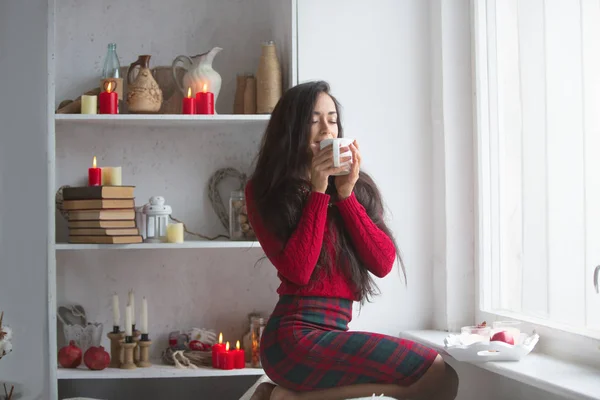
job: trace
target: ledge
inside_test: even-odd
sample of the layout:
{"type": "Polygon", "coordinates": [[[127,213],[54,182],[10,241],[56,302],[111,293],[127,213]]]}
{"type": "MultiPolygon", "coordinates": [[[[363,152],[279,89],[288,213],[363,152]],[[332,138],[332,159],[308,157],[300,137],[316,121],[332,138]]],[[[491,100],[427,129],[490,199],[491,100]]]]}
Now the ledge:
{"type": "MultiPolygon", "coordinates": [[[[595,368],[557,359],[545,354],[531,353],[518,362],[499,362],[473,363],[473,365],[483,369],[560,396],[585,400],[600,400],[600,370],[595,368]]],[[[429,330],[427,331],[408,331],[400,333],[400,337],[417,341],[438,350],[444,358],[450,357],[443,352],[444,347],[443,340],[447,336],[447,332],[429,330]]]]}

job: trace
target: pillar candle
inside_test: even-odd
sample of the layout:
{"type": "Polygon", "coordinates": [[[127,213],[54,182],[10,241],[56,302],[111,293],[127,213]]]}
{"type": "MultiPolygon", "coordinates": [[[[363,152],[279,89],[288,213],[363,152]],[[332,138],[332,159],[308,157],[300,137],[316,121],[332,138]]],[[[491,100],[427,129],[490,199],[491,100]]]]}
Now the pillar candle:
{"type": "Polygon", "coordinates": [[[218,368],[225,370],[230,370],[234,369],[234,355],[232,351],[230,351],[229,342],[227,342],[224,350],[219,353],[218,354],[218,368]]]}
{"type": "Polygon", "coordinates": [[[236,344],[236,349],[231,351],[232,354],[233,352],[234,364],[234,368],[237,369],[241,369],[245,368],[245,351],[242,349],[240,349],[240,341],[238,340],[236,344]]]}
{"type": "Polygon", "coordinates": [[[135,311],[135,303],[134,292],[132,288],[129,292],[129,301],[128,306],[130,306],[131,310],[131,325],[135,325],[136,324],[135,311]]]}
{"type": "Polygon", "coordinates": [[[97,96],[95,95],[82,95],[81,98],[81,114],[97,114],[97,96]]]}
{"type": "Polygon", "coordinates": [[[185,114],[196,114],[196,100],[192,95],[191,90],[191,86],[188,90],[187,97],[184,97],[182,103],[182,113],[185,114]]]}
{"type": "Polygon", "coordinates": [[[102,167],[102,185],[109,186],[122,186],[122,167],[102,167]]]}
{"type": "Polygon", "coordinates": [[[141,328],[140,330],[142,334],[148,334],[148,308],[147,301],[146,297],[143,297],[142,306],[141,324],[141,328]]]}
{"type": "Polygon", "coordinates": [[[99,104],[99,110],[100,114],[118,114],[118,94],[114,91],[113,82],[111,81],[105,81],[105,91],[100,93],[98,100],[99,104]]]}
{"type": "Polygon", "coordinates": [[[172,223],[167,226],[167,242],[170,243],[183,243],[184,241],[184,227],[182,223],[172,223]]]}
{"type": "Polygon", "coordinates": [[[128,305],[125,310],[125,336],[133,336],[132,333],[131,311],[131,307],[128,305]]]}
{"type": "Polygon", "coordinates": [[[118,295],[115,293],[113,296],[112,302],[113,312],[113,326],[119,326],[120,322],[120,315],[119,304],[118,295]]]}
{"type": "Polygon", "coordinates": [[[100,186],[101,184],[102,177],[101,176],[101,169],[97,167],[96,155],[93,158],[92,168],[88,168],[88,185],[91,186],[100,186]]]}
{"type": "Polygon", "coordinates": [[[212,364],[213,368],[219,368],[218,360],[218,354],[219,354],[225,350],[225,345],[221,342],[223,341],[223,337],[222,333],[220,333],[219,338],[219,342],[213,345],[212,348],[212,364]]]}
{"type": "Polygon", "coordinates": [[[196,94],[196,106],[197,114],[203,114],[205,115],[210,114],[214,114],[214,94],[207,90],[207,85],[206,82],[203,86],[203,91],[196,94]]]}

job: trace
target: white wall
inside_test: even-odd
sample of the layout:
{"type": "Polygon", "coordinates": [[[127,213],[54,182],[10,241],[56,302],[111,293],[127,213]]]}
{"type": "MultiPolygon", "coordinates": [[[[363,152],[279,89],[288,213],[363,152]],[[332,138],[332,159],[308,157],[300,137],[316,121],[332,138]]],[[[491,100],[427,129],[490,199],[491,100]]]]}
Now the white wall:
{"type": "Polygon", "coordinates": [[[47,1],[4,1],[0,2],[0,125],[0,310],[5,310],[4,323],[11,325],[14,332],[14,351],[0,361],[0,383],[14,384],[16,388],[15,398],[26,400],[37,399],[44,400],[50,397],[48,337],[47,303],[48,299],[47,272],[47,237],[48,225],[47,204],[48,185],[47,146],[48,123],[47,116],[47,1]]]}
{"type": "Polygon", "coordinates": [[[358,139],[363,157],[363,169],[372,175],[379,186],[388,210],[389,222],[406,263],[408,286],[404,286],[398,269],[379,282],[383,294],[372,303],[365,306],[360,315],[356,314],[351,328],[376,331],[396,336],[400,330],[431,326],[433,310],[432,297],[432,165],[430,111],[429,48],[429,3],[421,0],[404,1],[384,0],[373,2],[335,0],[324,2],[317,0],[299,1],[298,16],[299,44],[299,82],[322,78],[331,84],[333,93],[342,104],[342,118],[346,136],[358,139]]]}

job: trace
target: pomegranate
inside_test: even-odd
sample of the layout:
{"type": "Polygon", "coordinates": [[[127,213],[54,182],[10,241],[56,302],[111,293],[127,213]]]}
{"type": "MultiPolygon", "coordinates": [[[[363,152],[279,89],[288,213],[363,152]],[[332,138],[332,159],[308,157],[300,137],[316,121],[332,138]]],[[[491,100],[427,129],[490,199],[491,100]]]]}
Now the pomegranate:
{"type": "Polygon", "coordinates": [[[68,346],[66,346],[60,349],[58,355],[58,360],[60,365],[65,368],[77,368],[81,364],[82,358],[82,352],[80,348],[76,346],[75,341],[71,340],[68,346]]]}
{"type": "Polygon", "coordinates": [[[496,333],[492,336],[491,341],[499,341],[507,343],[511,345],[514,345],[514,339],[513,335],[505,331],[501,331],[496,333]]]}
{"type": "Polygon", "coordinates": [[[85,353],[84,358],[84,362],[87,367],[91,370],[102,370],[109,366],[110,360],[110,355],[106,352],[102,346],[96,347],[91,346],[85,353]]]}

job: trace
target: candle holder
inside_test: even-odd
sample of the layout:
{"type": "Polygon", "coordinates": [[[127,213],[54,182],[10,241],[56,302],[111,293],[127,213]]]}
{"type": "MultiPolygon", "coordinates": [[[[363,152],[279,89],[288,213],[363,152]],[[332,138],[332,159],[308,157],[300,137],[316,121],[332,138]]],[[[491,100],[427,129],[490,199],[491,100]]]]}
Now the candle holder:
{"type": "Polygon", "coordinates": [[[138,343],[138,348],[140,352],[140,358],[137,364],[138,367],[143,368],[149,367],[153,364],[149,360],[149,350],[152,343],[147,334],[142,334],[141,339],[138,343]]]}
{"type": "Polygon", "coordinates": [[[140,331],[135,329],[135,323],[133,326],[132,324],[133,342],[137,345],[134,349],[134,361],[137,365],[140,359],[140,349],[138,345],[139,341],[140,341],[141,333],[140,331]]]}
{"type": "Polygon", "coordinates": [[[134,362],[134,349],[137,345],[133,340],[133,336],[126,336],[124,341],[121,342],[121,346],[123,350],[124,355],[123,362],[120,367],[122,369],[137,369],[136,365],[134,362]]]}
{"type": "Polygon", "coordinates": [[[125,333],[120,331],[119,326],[113,326],[113,331],[107,334],[107,336],[111,342],[111,358],[109,368],[120,368],[122,361],[122,352],[121,343],[125,337],[125,333]]]}

